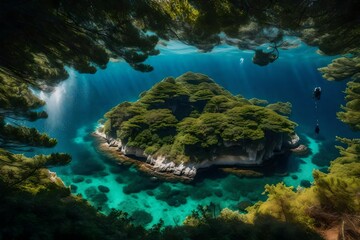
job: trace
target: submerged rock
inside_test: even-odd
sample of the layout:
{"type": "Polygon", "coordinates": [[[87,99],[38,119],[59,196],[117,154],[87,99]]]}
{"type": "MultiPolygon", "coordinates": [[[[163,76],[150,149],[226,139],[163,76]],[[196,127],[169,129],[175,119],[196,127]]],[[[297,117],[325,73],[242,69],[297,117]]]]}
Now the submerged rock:
{"type": "Polygon", "coordinates": [[[86,161],[86,163],[77,163],[73,165],[72,166],[71,168],[73,172],[73,174],[81,175],[85,175],[87,176],[95,174],[98,172],[103,170],[104,168],[103,164],[99,163],[95,161],[86,161]]]}
{"type": "Polygon", "coordinates": [[[76,193],[78,188],[76,185],[72,184],[70,185],[70,189],[72,193],[76,193]]]}
{"type": "Polygon", "coordinates": [[[260,66],[265,66],[269,64],[270,63],[274,62],[278,57],[278,55],[277,55],[272,52],[264,52],[264,51],[260,49],[256,49],[258,50],[255,50],[255,53],[252,59],[253,63],[254,63],[260,66]]]}
{"type": "Polygon", "coordinates": [[[291,178],[295,180],[299,179],[298,178],[298,176],[296,175],[291,175],[291,178]]]}
{"type": "Polygon", "coordinates": [[[87,198],[91,198],[95,196],[98,192],[96,188],[97,187],[92,186],[86,189],[85,190],[85,194],[87,198]]]}
{"type": "Polygon", "coordinates": [[[124,179],[120,176],[117,176],[115,180],[117,181],[115,182],[121,183],[119,184],[124,183],[124,179]]]}
{"type": "Polygon", "coordinates": [[[290,150],[297,155],[304,157],[309,155],[311,152],[309,148],[304,145],[300,145],[297,147],[290,150]]]}
{"type": "Polygon", "coordinates": [[[324,141],[326,142],[322,142],[319,146],[319,152],[314,155],[311,160],[312,162],[313,163],[320,167],[322,167],[329,166],[331,161],[339,157],[339,152],[337,148],[335,147],[337,143],[334,141],[324,141]]]}
{"type": "Polygon", "coordinates": [[[246,201],[241,201],[238,205],[238,209],[242,212],[246,212],[246,208],[253,205],[254,204],[250,201],[244,200],[246,201]]]}
{"type": "Polygon", "coordinates": [[[247,196],[251,201],[255,201],[254,202],[259,200],[259,195],[255,192],[251,192],[247,194],[247,196]]]}
{"type": "Polygon", "coordinates": [[[223,192],[219,189],[218,189],[214,191],[214,194],[218,197],[222,197],[223,196],[223,192]]]}
{"type": "Polygon", "coordinates": [[[140,178],[136,178],[138,179],[133,180],[129,183],[123,188],[123,192],[127,194],[136,193],[140,192],[141,191],[154,189],[158,187],[160,183],[153,181],[152,182],[149,178],[148,181],[142,181],[144,180],[140,178]]]}
{"type": "Polygon", "coordinates": [[[150,190],[149,190],[145,192],[148,194],[146,195],[153,196],[154,196],[154,192],[150,190]]]}
{"type": "Polygon", "coordinates": [[[72,182],[75,183],[79,183],[84,181],[85,180],[84,177],[80,176],[76,176],[72,178],[72,182]]]}
{"type": "Polygon", "coordinates": [[[94,202],[95,202],[95,204],[99,205],[97,206],[105,204],[108,200],[108,198],[105,193],[98,193],[90,199],[94,202]]]}
{"type": "Polygon", "coordinates": [[[158,192],[155,196],[157,200],[165,201],[169,206],[177,207],[183,204],[186,204],[187,202],[186,197],[189,195],[184,191],[183,191],[172,189],[168,186],[166,185],[162,185],[159,189],[159,194],[158,192]]]}
{"type": "Polygon", "coordinates": [[[202,189],[201,191],[193,191],[190,193],[190,197],[195,200],[199,200],[204,199],[211,196],[212,194],[212,192],[211,191],[206,189],[202,189]]]}
{"type": "Polygon", "coordinates": [[[301,186],[307,188],[309,188],[311,186],[311,182],[307,180],[301,180],[300,185],[301,186]]]}
{"type": "Polygon", "coordinates": [[[117,167],[111,167],[109,171],[114,174],[117,174],[123,172],[123,169],[119,166],[117,167]]]}
{"type": "Polygon", "coordinates": [[[99,191],[103,193],[107,193],[111,191],[110,190],[108,187],[101,185],[99,185],[98,188],[99,191]]]}
{"type": "Polygon", "coordinates": [[[248,169],[229,168],[228,168],[221,168],[222,171],[228,173],[241,177],[245,177],[254,178],[263,177],[263,173],[256,171],[248,169]]]}
{"type": "Polygon", "coordinates": [[[104,177],[109,175],[109,173],[103,171],[96,174],[99,175],[97,176],[104,177]]]}
{"type": "Polygon", "coordinates": [[[152,222],[153,218],[152,215],[145,211],[141,210],[136,210],[131,214],[131,218],[135,224],[143,226],[145,226],[151,222],[152,222]]]}

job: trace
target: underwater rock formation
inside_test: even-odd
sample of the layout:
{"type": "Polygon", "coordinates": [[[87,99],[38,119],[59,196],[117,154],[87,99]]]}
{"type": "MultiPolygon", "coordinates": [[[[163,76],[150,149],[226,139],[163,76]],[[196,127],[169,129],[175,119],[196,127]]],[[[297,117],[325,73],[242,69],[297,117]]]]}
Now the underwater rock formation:
{"type": "Polygon", "coordinates": [[[236,175],[236,176],[243,177],[249,177],[254,178],[263,177],[264,175],[263,173],[256,171],[248,169],[244,169],[230,168],[221,168],[222,171],[225,172],[236,175]]]}
{"type": "Polygon", "coordinates": [[[196,176],[197,169],[209,167],[213,165],[222,165],[259,166],[272,157],[298,145],[299,137],[293,132],[296,124],[285,117],[280,115],[270,108],[257,106],[240,96],[234,96],[205,75],[188,72],[177,78],[166,78],[149,90],[141,94],[141,98],[135,103],[123,102],[104,115],[107,120],[99,133],[107,142],[108,146],[115,147],[125,156],[139,159],[146,163],[143,167],[164,175],[173,175],[191,179],[196,176]]]}

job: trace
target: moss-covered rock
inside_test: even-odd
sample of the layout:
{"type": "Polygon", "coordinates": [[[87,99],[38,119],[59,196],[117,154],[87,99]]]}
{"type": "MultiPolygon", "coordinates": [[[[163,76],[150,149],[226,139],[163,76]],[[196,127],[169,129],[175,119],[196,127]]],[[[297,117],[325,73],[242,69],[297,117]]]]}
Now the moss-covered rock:
{"type": "Polygon", "coordinates": [[[107,193],[111,191],[110,190],[108,187],[101,185],[99,185],[98,188],[99,191],[103,193],[107,193]]]}
{"type": "Polygon", "coordinates": [[[141,210],[136,210],[131,214],[131,218],[137,226],[138,225],[145,226],[150,223],[153,219],[152,215],[149,213],[145,211],[141,210]]]}
{"type": "Polygon", "coordinates": [[[75,176],[72,178],[72,182],[75,183],[79,183],[84,181],[86,179],[82,176],[75,176]]]}

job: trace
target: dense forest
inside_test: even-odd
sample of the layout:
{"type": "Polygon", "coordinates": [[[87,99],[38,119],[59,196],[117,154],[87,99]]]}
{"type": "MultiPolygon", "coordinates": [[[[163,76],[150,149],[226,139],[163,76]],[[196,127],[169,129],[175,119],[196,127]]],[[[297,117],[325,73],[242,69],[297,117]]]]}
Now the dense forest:
{"type": "MultiPolygon", "coordinates": [[[[356,131],[360,130],[360,54],[359,45],[360,33],[359,0],[317,0],[274,1],[220,0],[202,1],[160,0],[119,1],[81,0],[77,1],[51,0],[6,0],[0,2],[1,44],[0,59],[0,210],[2,218],[0,222],[0,239],[62,239],[66,238],[101,239],[235,239],[243,238],[265,239],[321,239],[320,235],[331,229],[337,229],[339,239],[360,239],[360,216],[360,139],[337,139],[347,147],[338,147],[341,156],[332,161],[328,173],[314,172],[315,183],[309,188],[294,189],[281,184],[265,187],[269,199],[248,208],[245,215],[224,208],[221,212],[214,212],[211,206],[199,206],[186,220],[183,225],[175,227],[164,227],[161,222],[148,230],[134,224],[125,212],[114,211],[105,217],[85,201],[70,194],[69,189],[46,167],[66,165],[71,161],[71,156],[65,153],[26,157],[20,153],[31,152],[35,148],[51,148],[57,144],[57,140],[35,129],[20,125],[20,121],[33,121],[48,117],[47,113],[39,109],[46,103],[35,96],[32,89],[51,92],[56,85],[68,77],[66,67],[72,68],[81,73],[92,73],[105,68],[110,59],[121,59],[137,71],[146,72],[153,71],[153,66],[143,63],[148,57],[160,54],[156,47],[159,42],[174,39],[193,46],[204,52],[208,52],[221,43],[219,35],[224,33],[227,44],[254,51],[253,63],[264,67],[279,58],[279,49],[288,47],[289,43],[284,40],[285,35],[297,36],[307,44],[318,47],[321,54],[338,56],[330,65],[319,69],[325,79],[332,81],[347,80],[346,104],[338,114],[339,119],[356,131]],[[267,43],[270,50],[258,50],[257,46],[267,43]]],[[[294,126],[289,122],[290,131],[294,126]]]]}

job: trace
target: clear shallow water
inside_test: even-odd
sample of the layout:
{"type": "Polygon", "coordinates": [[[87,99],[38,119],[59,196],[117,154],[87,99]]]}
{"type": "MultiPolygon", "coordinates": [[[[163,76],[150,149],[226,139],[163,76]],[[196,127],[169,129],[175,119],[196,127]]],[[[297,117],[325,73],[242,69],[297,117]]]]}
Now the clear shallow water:
{"type": "Polygon", "coordinates": [[[153,219],[149,225],[157,222],[161,218],[169,225],[179,224],[200,204],[217,203],[221,208],[228,207],[236,209],[240,201],[256,201],[264,197],[262,194],[265,184],[283,181],[289,185],[298,186],[301,180],[313,181],[311,171],[319,166],[312,164],[311,159],[321,148],[321,143],[334,141],[336,135],[350,137],[355,135],[335,117],[344,96],[342,92],[345,88],[345,82],[328,82],[322,78],[317,68],[327,65],[333,58],[321,56],[315,53],[316,49],[302,45],[296,49],[280,51],[280,59],[264,68],[251,63],[253,53],[239,50],[228,46],[220,46],[210,53],[199,53],[193,48],[174,42],[166,48],[161,48],[161,55],[150,58],[147,62],[156,68],[152,73],[138,73],[122,62],[111,62],[106,70],[100,70],[94,75],[78,74],[72,71],[70,78],[59,85],[51,95],[40,93],[41,97],[47,101],[45,109],[49,114],[49,119],[37,121],[35,126],[57,138],[59,143],[52,151],[68,152],[74,157],[70,166],[54,169],[67,185],[73,184],[77,186],[76,194],[80,194],[91,201],[94,205],[105,212],[112,207],[132,213],[138,209],[150,213],[153,219]],[[201,178],[192,184],[170,183],[155,182],[132,168],[118,165],[97,152],[94,146],[94,140],[90,135],[99,119],[112,107],[123,101],[134,101],[138,99],[139,94],[167,76],[178,76],[187,71],[200,72],[206,74],[234,94],[240,94],[248,98],[266,99],[270,102],[283,101],[290,101],[294,107],[291,119],[299,124],[297,131],[312,150],[312,154],[305,158],[293,156],[286,162],[282,162],[282,166],[278,166],[278,173],[288,172],[290,174],[284,177],[277,175],[256,179],[244,178],[212,172],[205,179],[201,178]],[[323,95],[316,112],[311,92],[315,86],[322,86],[323,95]],[[322,133],[315,139],[312,131],[318,119],[322,133]],[[98,189],[99,184],[108,187],[110,191],[102,194],[98,189]],[[294,179],[293,174],[299,178],[294,179]]]}

